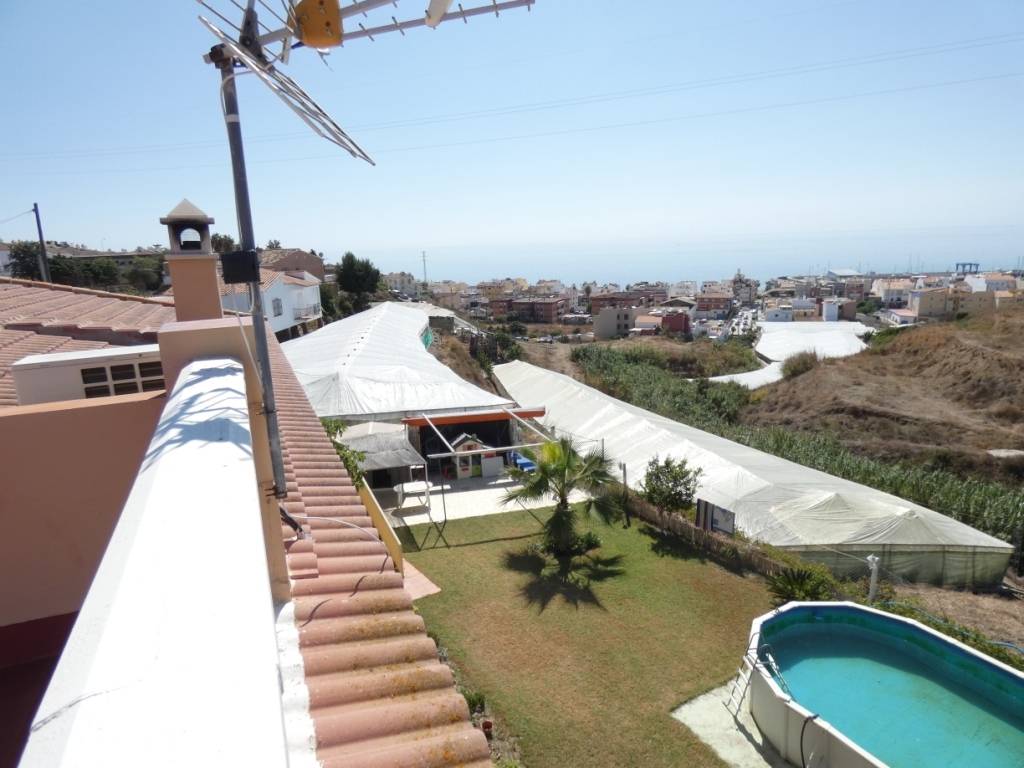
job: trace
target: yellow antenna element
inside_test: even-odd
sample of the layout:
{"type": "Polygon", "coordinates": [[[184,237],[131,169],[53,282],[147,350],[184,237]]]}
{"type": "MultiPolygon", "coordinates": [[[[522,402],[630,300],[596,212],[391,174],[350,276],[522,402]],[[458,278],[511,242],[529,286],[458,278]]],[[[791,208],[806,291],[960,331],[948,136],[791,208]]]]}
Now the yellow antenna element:
{"type": "Polygon", "coordinates": [[[426,26],[433,28],[437,27],[441,22],[444,15],[448,12],[453,0],[430,0],[426,13],[426,26]]]}
{"type": "Polygon", "coordinates": [[[343,32],[339,0],[301,0],[294,6],[295,36],[306,46],[316,48],[329,48],[341,45],[343,32]]]}

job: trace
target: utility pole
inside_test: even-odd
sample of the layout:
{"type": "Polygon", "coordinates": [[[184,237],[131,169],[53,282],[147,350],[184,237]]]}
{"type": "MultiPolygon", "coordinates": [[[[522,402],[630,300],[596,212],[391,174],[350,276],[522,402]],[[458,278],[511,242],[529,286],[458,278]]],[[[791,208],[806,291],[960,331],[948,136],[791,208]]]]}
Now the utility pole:
{"type": "Polygon", "coordinates": [[[425,291],[428,284],[426,261],[426,255],[425,251],[421,251],[422,262],[423,268],[423,277],[424,289],[425,291]]]}
{"type": "Polygon", "coordinates": [[[39,246],[38,263],[40,274],[40,280],[44,282],[52,282],[50,274],[45,243],[41,223],[39,208],[38,203],[33,203],[33,210],[36,220],[39,246]]]}

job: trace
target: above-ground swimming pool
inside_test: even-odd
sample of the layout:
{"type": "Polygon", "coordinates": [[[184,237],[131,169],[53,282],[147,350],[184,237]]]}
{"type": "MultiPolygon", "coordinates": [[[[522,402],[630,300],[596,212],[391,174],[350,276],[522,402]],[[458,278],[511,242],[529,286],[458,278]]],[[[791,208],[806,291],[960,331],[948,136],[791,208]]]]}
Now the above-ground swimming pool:
{"type": "Polygon", "coordinates": [[[973,766],[988,768],[1022,768],[1024,764],[1024,675],[918,623],[851,603],[791,603],[754,621],[748,653],[758,661],[751,679],[750,709],[757,726],[786,759],[797,766],[889,766],[899,768],[973,766]]]}

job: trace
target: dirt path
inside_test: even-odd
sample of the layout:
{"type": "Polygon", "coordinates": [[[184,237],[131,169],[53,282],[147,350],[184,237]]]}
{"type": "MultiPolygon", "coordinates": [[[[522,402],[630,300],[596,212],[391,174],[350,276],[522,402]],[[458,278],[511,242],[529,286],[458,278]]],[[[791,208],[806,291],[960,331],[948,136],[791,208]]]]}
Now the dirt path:
{"type": "Polygon", "coordinates": [[[897,586],[898,598],[915,598],[928,612],[940,617],[948,617],[959,623],[974,628],[995,640],[1012,642],[1024,648],[1024,600],[988,594],[976,594],[921,585],[897,586]]]}
{"type": "Polygon", "coordinates": [[[527,362],[546,369],[565,374],[575,379],[582,381],[582,374],[571,359],[572,350],[578,345],[561,343],[543,343],[531,341],[519,343],[522,349],[522,359],[527,362]]]}

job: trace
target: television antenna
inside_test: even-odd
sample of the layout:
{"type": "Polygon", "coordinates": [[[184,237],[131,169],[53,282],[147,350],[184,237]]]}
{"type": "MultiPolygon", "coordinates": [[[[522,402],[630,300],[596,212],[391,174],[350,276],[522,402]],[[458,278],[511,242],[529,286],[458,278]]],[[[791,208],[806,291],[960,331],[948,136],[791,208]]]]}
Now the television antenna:
{"type": "Polygon", "coordinates": [[[397,0],[356,0],[343,6],[340,0],[280,0],[280,9],[275,11],[268,0],[224,0],[219,11],[217,0],[198,0],[225,28],[200,14],[199,21],[219,40],[203,58],[220,70],[222,106],[231,156],[240,251],[228,255],[250,289],[255,347],[262,388],[263,406],[267,422],[276,497],[286,496],[286,484],[267,342],[264,310],[242,139],[236,82],[238,75],[250,73],[257,77],[318,135],[342,148],[355,158],[374,164],[370,156],[343,130],[323,108],[280,68],[289,62],[291,51],[305,47],[314,48],[321,56],[346,42],[396,32],[404,36],[408,30],[420,27],[436,28],[440,23],[460,20],[466,24],[471,17],[531,6],[536,0],[491,0],[490,4],[467,9],[459,2],[455,11],[450,10],[454,0],[429,0],[423,16],[400,22],[392,15],[389,22],[369,27],[358,21],[353,27],[349,20],[388,5],[398,6],[397,0]],[[264,11],[276,28],[261,21],[259,14],[264,11]],[[242,14],[239,24],[230,19],[239,10],[242,14]]]}

